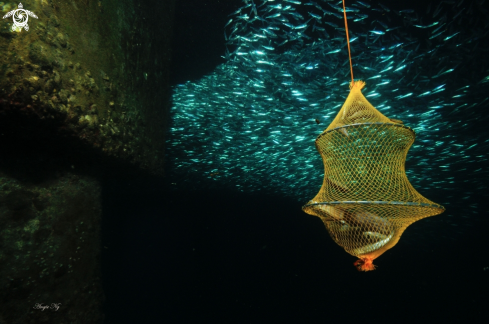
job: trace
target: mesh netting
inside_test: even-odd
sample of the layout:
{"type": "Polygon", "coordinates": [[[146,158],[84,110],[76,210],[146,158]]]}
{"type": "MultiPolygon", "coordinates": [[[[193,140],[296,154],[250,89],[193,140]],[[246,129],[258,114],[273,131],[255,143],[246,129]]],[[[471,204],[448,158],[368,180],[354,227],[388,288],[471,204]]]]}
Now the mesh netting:
{"type": "Polygon", "coordinates": [[[404,230],[412,223],[423,218],[439,214],[445,211],[443,207],[425,198],[412,187],[405,174],[405,161],[407,153],[415,138],[414,131],[397,120],[387,118],[371,105],[362,94],[361,90],[366,83],[358,81],[351,85],[351,91],[341,110],[331,124],[316,140],[316,147],[322,157],[325,170],[323,184],[318,194],[302,208],[305,212],[321,218],[332,238],[349,253],[360,258],[355,264],[359,270],[367,271],[375,269],[372,261],[397,243],[404,230]]]}

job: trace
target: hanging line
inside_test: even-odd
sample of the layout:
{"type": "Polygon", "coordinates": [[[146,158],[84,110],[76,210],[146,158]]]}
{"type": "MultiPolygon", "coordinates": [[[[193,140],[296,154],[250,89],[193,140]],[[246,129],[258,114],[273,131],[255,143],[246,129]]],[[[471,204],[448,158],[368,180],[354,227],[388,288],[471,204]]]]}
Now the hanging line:
{"type": "Polygon", "coordinates": [[[353,73],[351,56],[350,45],[349,36],[348,32],[347,21],[345,5],[345,0],[343,0],[343,6],[344,14],[345,26],[347,41],[349,58],[351,74],[352,82],[352,86],[354,81],[353,73]]]}

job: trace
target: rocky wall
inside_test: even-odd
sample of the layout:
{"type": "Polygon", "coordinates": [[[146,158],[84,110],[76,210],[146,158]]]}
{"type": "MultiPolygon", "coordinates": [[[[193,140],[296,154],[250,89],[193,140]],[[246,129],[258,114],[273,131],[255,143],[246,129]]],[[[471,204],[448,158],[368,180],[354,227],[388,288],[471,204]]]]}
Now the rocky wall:
{"type": "MultiPolygon", "coordinates": [[[[28,17],[28,29],[13,28],[14,15],[0,20],[0,259],[2,266],[0,270],[0,323],[103,323],[102,307],[104,296],[101,283],[100,262],[100,220],[102,216],[100,191],[104,176],[118,176],[139,170],[159,176],[164,174],[164,146],[170,101],[169,78],[170,50],[174,1],[143,2],[128,0],[28,0],[22,2],[23,8],[37,15],[28,17]]],[[[19,2],[0,2],[0,17],[19,9],[19,2]]],[[[22,20],[22,14],[14,19],[22,20]]]]}
{"type": "Polygon", "coordinates": [[[101,308],[104,299],[99,262],[100,258],[100,222],[101,215],[99,183],[90,177],[68,174],[60,175],[56,179],[36,185],[23,183],[0,172],[0,261],[2,265],[0,269],[0,301],[2,305],[0,309],[0,323],[102,323],[103,319],[101,308]]]}
{"type": "MultiPolygon", "coordinates": [[[[26,114],[33,114],[42,119],[54,119],[62,121],[61,132],[69,131],[72,135],[98,149],[105,154],[129,161],[156,174],[163,174],[165,132],[169,107],[168,68],[170,56],[171,17],[173,8],[170,0],[155,4],[157,13],[153,13],[147,2],[142,8],[138,1],[99,1],[77,0],[65,1],[41,0],[24,2],[24,8],[35,13],[38,18],[28,17],[29,30],[12,31],[13,20],[7,19],[0,20],[0,113],[5,116],[12,111],[22,111],[26,114]]],[[[2,15],[17,9],[17,3],[1,3],[2,15]]]]}

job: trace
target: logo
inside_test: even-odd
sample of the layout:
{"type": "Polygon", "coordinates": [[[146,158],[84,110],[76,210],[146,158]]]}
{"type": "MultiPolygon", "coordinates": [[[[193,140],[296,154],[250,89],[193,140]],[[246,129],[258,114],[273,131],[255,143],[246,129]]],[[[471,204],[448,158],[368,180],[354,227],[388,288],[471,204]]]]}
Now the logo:
{"type": "Polygon", "coordinates": [[[3,19],[13,16],[13,20],[12,31],[16,32],[20,32],[23,28],[27,31],[29,30],[29,26],[27,24],[28,20],[28,16],[30,16],[37,19],[38,17],[32,12],[28,10],[23,9],[23,5],[19,2],[18,9],[10,11],[4,17],[3,15],[3,19]]]}

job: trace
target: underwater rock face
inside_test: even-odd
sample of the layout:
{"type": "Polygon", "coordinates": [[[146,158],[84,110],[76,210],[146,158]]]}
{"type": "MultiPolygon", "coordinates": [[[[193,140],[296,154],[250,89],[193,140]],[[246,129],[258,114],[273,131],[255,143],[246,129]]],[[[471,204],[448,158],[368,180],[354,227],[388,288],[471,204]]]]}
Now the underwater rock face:
{"type": "Polygon", "coordinates": [[[44,46],[44,52],[42,45],[41,45],[37,43],[33,43],[29,45],[29,50],[28,54],[30,59],[32,63],[38,64],[42,67],[45,68],[49,68],[53,65],[49,58],[47,50],[44,46]]]}
{"type": "MultiPolygon", "coordinates": [[[[29,30],[12,32],[12,19],[0,19],[0,153],[0,260],[3,266],[0,270],[2,281],[0,323],[103,323],[102,306],[104,297],[100,276],[100,184],[86,174],[100,175],[99,171],[108,165],[131,171],[142,168],[153,174],[163,174],[164,138],[169,98],[167,70],[169,59],[173,1],[153,5],[153,10],[163,12],[157,21],[144,19],[149,13],[116,0],[98,1],[61,1],[43,0],[24,4],[26,9],[35,13],[39,19],[29,19],[29,30]],[[50,305],[60,303],[60,311],[36,309],[37,304],[50,305]],[[159,45],[151,48],[151,41],[159,45]],[[155,56],[161,61],[156,65],[155,56]]],[[[1,3],[0,10],[9,11],[15,9],[14,5],[1,3]]]]}
{"type": "MultiPolygon", "coordinates": [[[[12,20],[1,20],[1,30],[6,29],[5,33],[0,33],[0,46],[4,55],[0,58],[0,64],[6,73],[0,77],[0,113],[7,113],[20,110],[27,116],[37,115],[40,119],[54,119],[63,123],[63,131],[69,130],[73,136],[99,150],[106,156],[112,156],[134,164],[156,174],[163,174],[163,155],[166,113],[165,109],[169,109],[168,78],[163,72],[167,67],[169,60],[169,49],[161,50],[140,44],[152,42],[151,36],[163,39],[161,46],[171,38],[167,35],[171,29],[161,29],[157,33],[147,34],[144,29],[155,23],[141,22],[141,13],[131,15],[127,26],[112,22],[106,16],[119,21],[117,14],[120,3],[113,1],[91,5],[87,3],[79,8],[75,17],[68,13],[73,10],[73,3],[45,1],[29,4],[29,10],[38,14],[38,19],[29,19],[30,29],[26,31],[11,32],[12,20]],[[121,36],[105,38],[102,46],[99,30],[121,36]],[[159,64],[158,69],[150,58],[156,55],[167,65],[159,64]],[[151,87],[142,80],[148,81],[148,65],[152,66],[151,87]],[[148,57],[150,63],[132,61],[140,56],[148,57]],[[165,92],[166,97],[146,94],[153,91],[165,92]],[[86,122],[77,123],[80,118],[87,119],[86,114],[95,115],[86,122]],[[106,6],[115,12],[106,12],[106,6]],[[117,40],[125,38],[123,45],[117,40]]],[[[170,25],[172,20],[156,24],[170,25]]],[[[171,1],[161,5],[172,7],[171,1]]],[[[169,16],[172,10],[166,10],[169,16]]]]}
{"type": "Polygon", "coordinates": [[[0,270],[0,276],[5,279],[4,286],[0,293],[3,305],[0,316],[6,323],[23,323],[60,322],[60,314],[65,322],[80,320],[79,314],[83,313],[84,319],[91,323],[101,323],[100,304],[104,297],[102,289],[100,269],[97,260],[100,254],[100,220],[101,216],[100,199],[100,187],[97,181],[85,176],[65,174],[45,182],[29,186],[29,190],[24,189],[22,183],[0,171],[0,260],[3,265],[0,270]],[[40,303],[47,305],[58,302],[65,311],[57,314],[42,312],[34,307],[40,303]]]}
{"type": "Polygon", "coordinates": [[[4,197],[4,202],[8,209],[12,210],[13,211],[17,211],[31,207],[32,203],[32,193],[30,193],[26,191],[21,189],[17,189],[12,191],[4,197]]]}

